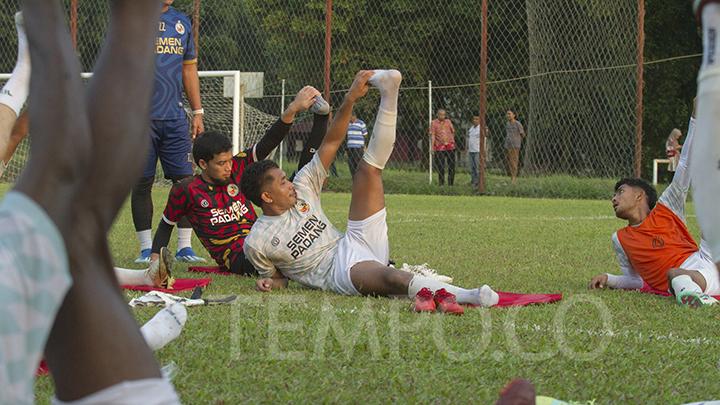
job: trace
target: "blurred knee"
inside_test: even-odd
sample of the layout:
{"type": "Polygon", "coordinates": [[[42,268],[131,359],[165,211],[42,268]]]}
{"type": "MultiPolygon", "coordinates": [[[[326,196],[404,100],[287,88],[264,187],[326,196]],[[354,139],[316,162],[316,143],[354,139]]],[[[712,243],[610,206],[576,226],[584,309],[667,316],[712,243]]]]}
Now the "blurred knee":
{"type": "Polygon", "coordinates": [[[401,271],[387,266],[384,275],[384,281],[386,285],[391,286],[395,289],[401,290],[407,287],[412,277],[412,274],[407,272],[401,271]]]}

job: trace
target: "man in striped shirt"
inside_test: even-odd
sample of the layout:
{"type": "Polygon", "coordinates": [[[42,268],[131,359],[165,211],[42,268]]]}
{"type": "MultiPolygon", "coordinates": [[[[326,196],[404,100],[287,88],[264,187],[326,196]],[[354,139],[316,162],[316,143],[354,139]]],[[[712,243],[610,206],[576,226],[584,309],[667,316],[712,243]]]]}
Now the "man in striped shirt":
{"type": "Polygon", "coordinates": [[[366,124],[353,113],[351,119],[347,132],[347,144],[348,163],[351,176],[354,176],[365,149],[365,140],[367,137],[368,133],[366,124]]]}

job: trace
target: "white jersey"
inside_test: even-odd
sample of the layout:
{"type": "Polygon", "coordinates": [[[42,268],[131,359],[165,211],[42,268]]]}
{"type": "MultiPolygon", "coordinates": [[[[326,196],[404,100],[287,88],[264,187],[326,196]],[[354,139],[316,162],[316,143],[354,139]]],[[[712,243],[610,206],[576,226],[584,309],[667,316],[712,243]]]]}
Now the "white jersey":
{"type": "Polygon", "coordinates": [[[344,236],[330,222],[321,207],[320,194],[323,182],[327,177],[327,173],[316,153],[311,161],[300,170],[295,177],[294,184],[297,194],[297,201],[294,207],[279,216],[262,215],[255,223],[245,241],[244,254],[258,271],[261,277],[270,277],[278,270],[287,278],[310,287],[326,290],[331,289],[332,281],[332,270],[338,242],[344,236]]]}

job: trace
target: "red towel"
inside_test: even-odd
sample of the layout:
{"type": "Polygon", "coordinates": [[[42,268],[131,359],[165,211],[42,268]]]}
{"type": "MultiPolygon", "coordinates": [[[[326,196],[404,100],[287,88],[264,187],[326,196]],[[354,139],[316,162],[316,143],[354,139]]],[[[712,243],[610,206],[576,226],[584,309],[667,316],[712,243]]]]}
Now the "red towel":
{"type": "MultiPolygon", "coordinates": [[[[524,294],[507,292],[497,291],[499,298],[498,304],[493,307],[501,307],[524,306],[535,304],[543,304],[556,302],[562,300],[562,294],[524,294]]],[[[476,305],[465,305],[469,307],[479,307],[476,305]]]]}
{"type": "MultiPolygon", "coordinates": [[[[666,291],[658,290],[650,286],[646,283],[644,283],[643,287],[639,290],[635,290],[644,293],[645,293],[658,295],[667,297],[672,295],[670,293],[666,291]]],[[[715,295],[717,296],[712,296],[716,299],[720,300],[720,295],[715,295]]]]}
{"type": "Polygon", "coordinates": [[[234,273],[225,271],[221,271],[219,266],[192,266],[188,267],[188,272],[194,272],[209,273],[223,275],[239,275],[234,273]]]}
{"type": "Polygon", "coordinates": [[[496,307],[525,306],[533,304],[543,304],[556,302],[562,300],[562,294],[522,294],[498,291],[499,301],[496,307]]]}
{"type": "Polygon", "coordinates": [[[151,286],[137,285],[122,285],[123,289],[139,291],[159,291],[169,293],[174,293],[182,291],[192,290],[196,287],[205,287],[211,283],[212,279],[210,278],[192,279],[180,278],[176,279],[172,289],[164,289],[151,286]]]}

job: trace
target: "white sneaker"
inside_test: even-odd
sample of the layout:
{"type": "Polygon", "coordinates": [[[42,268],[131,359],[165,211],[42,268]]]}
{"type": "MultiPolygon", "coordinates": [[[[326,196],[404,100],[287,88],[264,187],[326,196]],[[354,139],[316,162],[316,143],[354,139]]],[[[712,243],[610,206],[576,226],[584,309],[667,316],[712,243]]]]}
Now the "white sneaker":
{"type": "Polygon", "coordinates": [[[452,277],[447,276],[437,273],[437,271],[429,267],[427,263],[424,263],[420,265],[411,265],[407,263],[403,263],[402,267],[399,268],[399,270],[408,272],[430,278],[434,279],[441,282],[448,283],[452,283],[453,279],[452,277]]]}
{"type": "Polygon", "coordinates": [[[708,294],[685,290],[680,292],[676,297],[678,304],[686,306],[692,308],[696,308],[715,305],[718,301],[714,298],[708,294]]]}

